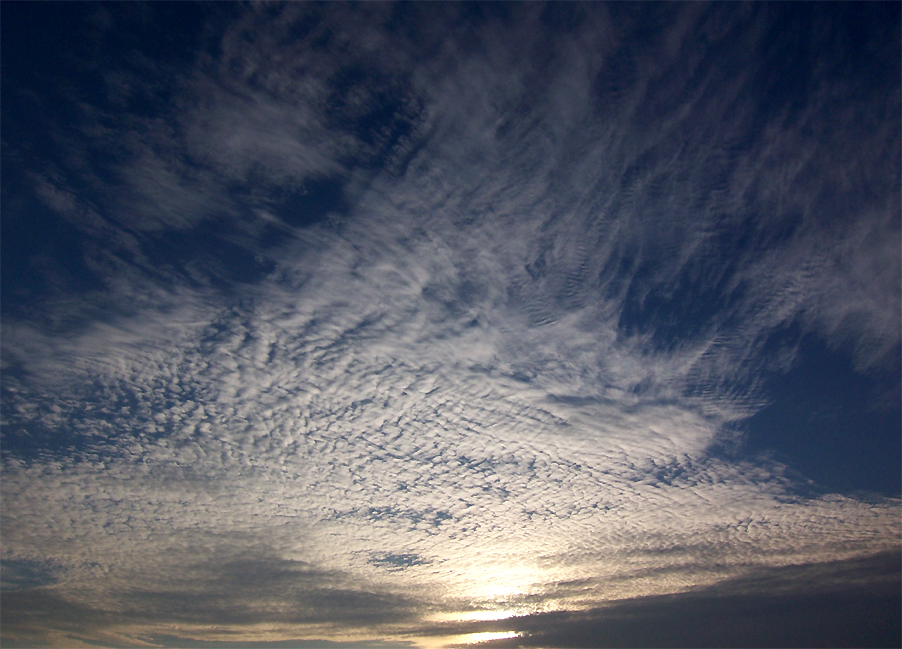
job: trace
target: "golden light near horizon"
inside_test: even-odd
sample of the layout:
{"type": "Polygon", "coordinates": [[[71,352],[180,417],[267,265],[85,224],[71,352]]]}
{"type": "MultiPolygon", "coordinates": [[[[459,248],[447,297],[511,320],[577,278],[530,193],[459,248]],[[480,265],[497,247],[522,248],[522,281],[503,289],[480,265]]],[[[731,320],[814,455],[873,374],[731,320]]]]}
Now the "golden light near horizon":
{"type": "Polygon", "coordinates": [[[483,632],[467,634],[459,636],[462,640],[462,644],[476,644],[494,640],[507,639],[516,637],[520,637],[520,633],[513,631],[507,631],[505,632],[483,632]]]}
{"type": "Polygon", "coordinates": [[[478,632],[441,636],[418,637],[408,638],[416,643],[419,648],[426,649],[449,649],[456,647],[478,645],[482,643],[498,640],[509,639],[523,636],[522,632],[510,631],[494,631],[478,632]]]}
{"type": "Polygon", "coordinates": [[[426,618],[430,621],[439,622],[463,622],[492,621],[505,619],[533,612],[522,609],[502,609],[492,610],[481,610],[450,612],[439,613],[426,618]]]}
{"type": "Polygon", "coordinates": [[[556,581],[563,576],[556,570],[552,571],[538,567],[532,549],[511,544],[506,547],[502,545],[495,552],[485,557],[478,565],[470,566],[459,576],[464,578],[457,589],[462,597],[470,601],[472,609],[492,609],[517,611],[523,607],[516,603],[531,595],[541,594],[541,585],[556,581]]]}
{"type": "Polygon", "coordinates": [[[498,640],[520,637],[523,635],[515,631],[490,631],[435,637],[426,639],[422,638],[416,639],[421,646],[425,649],[449,649],[455,647],[478,645],[482,643],[498,640]]]}

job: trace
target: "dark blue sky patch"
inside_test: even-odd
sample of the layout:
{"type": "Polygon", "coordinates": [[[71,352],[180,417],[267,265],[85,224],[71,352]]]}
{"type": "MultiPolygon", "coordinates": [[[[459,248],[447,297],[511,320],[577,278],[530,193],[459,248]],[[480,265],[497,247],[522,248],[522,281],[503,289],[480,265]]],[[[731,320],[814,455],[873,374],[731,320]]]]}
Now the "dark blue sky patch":
{"type": "Polygon", "coordinates": [[[383,76],[362,66],[353,66],[341,70],[332,80],[327,114],[330,127],[348,132],[364,146],[348,163],[352,167],[375,170],[392,170],[396,173],[403,173],[409,153],[403,154],[400,160],[393,160],[393,154],[397,146],[413,135],[420,120],[423,108],[422,99],[415,95],[408,79],[383,76]]]}
{"type": "Polygon", "coordinates": [[[686,272],[675,288],[664,286],[644,287],[643,275],[648,276],[640,270],[632,279],[619,320],[619,329],[626,335],[640,335],[649,334],[656,349],[663,350],[672,349],[696,338],[704,338],[721,323],[723,316],[736,301],[736,297],[723,290],[727,278],[723,277],[714,283],[703,281],[704,277],[693,278],[686,272]]]}
{"type": "Polygon", "coordinates": [[[60,77],[75,71],[93,55],[94,43],[89,39],[84,39],[84,26],[89,16],[93,14],[98,6],[87,3],[47,2],[39,8],[29,3],[15,3],[2,7],[2,65],[4,84],[20,85],[43,84],[31,87],[35,90],[50,90],[49,84],[60,77]]]}
{"type": "MultiPolygon", "coordinates": [[[[111,115],[126,113],[133,117],[154,117],[171,114],[175,95],[181,88],[178,70],[194,62],[202,45],[203,22],[214,14],[207,3],[185,3],[178,7],[165,4],[47,2],[38,7],[25,3],[3,8],[3,63],[4,117],[28,96],[33,104],[37,101],[44,114],[33,116],[26,128],[37,130],[53,122],[56,137],[77,134],[64,128],[77,128],[81,119],[99,110],[111,115]]],[[[104,144],[110,146],[116,142],[107,140],[104,144]]]]}
{"type": "Polygon", "coordinates": [[[843,84],[849,84],[861,97],[896,91],[899,72],[899,8],[896,3],[821,3],[807,7],[787,3],[766,5],[764,11],[770,15],[769,29],[762,45],[760,69],[754,84],[761,109],[767,111],[786,109],[786,125],[793,125],[808,102],[817,94],[815,89],[826,81],[841,80],[843,84]]]}
{"type": "Polygon", "coordinates": [[[384,568],[391,571],[398,570],[402,570],[414,566],[425,565],[429,563],[414,553],[392,553],[381,555],[374,555],[369,562],[374,565],[384,568]]]}
{"type": "Polygon", "coordinates": [[[887,371],[876,370],[864,375],[856,373],[846,352],[831,349],[809,336],[803,342],[796,366],[785,374],[774,376],[767,382],[766,395],[772,403],[746,422],[748,452],[768,452],[826,490],[847,493],[862,490],[898,497],[902,491],[900,464],[902,452],[902,396],[899,377],[895,369],[887,371]]]}
{"type": "Polygon", "coordinates": [[[611,257],[611,262],[600,273],[600,283],[605,294],[623,299],[617,328],[625,335],[648,335],[656,349],[668,350],[695,339],[702,339],[726,325],[731,324],[737,309],[741,304],[745,288],[741,282],[733,285],[734,277],[743,256],[756,238],[755,226],[749,220],[735,225],[732,229],[715,227],[700,247],[703,254],[682,266],[677,276],[661,277],[661,270],[669,265],[667,250],[656,255],[652,247],[641,252],[628,248],[611,257]]]}
{"type": "Polygon", "coordinates": [[[307,180],[299,190],[288,192],[283,195],[274,194],[270,200],[270,208],[278,217],[291,226],[303,228],[327,222],[330,217],[339,217],[348,215],[350,206],[344,192],[344,182],[338,176],[307,180]]]}
{"type": "MultiPolygon", "coordinates": [[[[120,455],[118,445],[122,438],[131,436],[133,421],[125,423],[129,416],[139,414],[134,408],[137,402],[134,395],[126,393],[111,397],[108,390],[95,386],[82,386],[82,403],[58,402],[53,395],[32,395],[20,390],[23,382],[5,377],[3,382],[2,405],[4,412],[4,425],[0,435],[0,457],[7,459],[14,458],[25,461],[57,462],[72,459],[80,461],[101,456],[112,457],[120,455]]],[[[157,437],[166,436],[164,428],[157,437]]]]}
{"type": "Polygon", "coordinates": [[[57,461],[75,457],[82,458],[91,453],[93,440],[68,427],[49,427],[38,422],[29,422],[13,421],[6,424],[0,436],[0,455],[4,460],[13,458],[27,462],[38,461],[57,461]]]}
{"type": "Polygon", "coordinates": [[[587,20],[587,13],[580,3],[548,3],[543,8],[540,18],[543,24],[547,25],[557,32],[571,32],[575,30],[587,20]]]}
{"type": "Polygon", "coordinates": [[[169,274],[176,274],[182,281],[199,286],[200,281],[211,284],[216,288],[229,292],[238,285],[258,282],[274,269],[274,263],[254,250],[246,235],[231,227],[230,221],[211,217],[190,230],[150,233],[143,236],[143,246],[149,257],[157,261],[157,270],[161,272],[160,282],[165,284],[173,281],[169,274]]]}
{"type": "Polygon", "coordinates": [[[0,205],[3,214],[2,233],[0,240],[0,290],[2,290],[4,315],[28,316],[41,301],[68,298],[103,289],[105,284],[86,263],[85,252],[90,239],[72,223],[36,200],[33,194],[22,190],[16,179],[27,185],[21,174],[7,167],[4,171],[4,189],[0,205]]]}

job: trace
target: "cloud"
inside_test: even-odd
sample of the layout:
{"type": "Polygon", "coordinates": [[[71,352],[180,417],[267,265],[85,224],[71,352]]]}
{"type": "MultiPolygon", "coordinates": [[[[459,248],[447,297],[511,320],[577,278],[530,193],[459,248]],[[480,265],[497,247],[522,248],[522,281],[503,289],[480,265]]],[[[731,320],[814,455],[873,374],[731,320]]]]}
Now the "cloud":
{"type": "Polygon", "coordinates": [[[2,589],[8,591],[20,590],[34,588],[56,582],[54,566],[31,561],[5,561],[3,567],[2,580],[2,589]]]}
{"type": "MultiPolygon", "coordinates": [[[[180,81],[166,119],[121,118],[112,131],[129,130],[112,181],[82,161],[63,176],[32,176],[43,203],[83,228],[94,269],[108,287],[77,306],[45,302],[58,324],[4,316],[3,475],[4,566],[46,561],[62,568],[55,584],[4,594],[4,636],[35,644],[82,639],[116,644],[167,643],[175,623],[187,641],[228,642],[220,626],[236,629],[241,642],[323,637],[341,624],[349,634],[395,636],[428,614],[503,605],[524,613],[588,609],[615,600],[654,602],[668,621],[684,600],[647,599],[743,580],[761,570],[853,559],[898,548],[899,500],[812,493],[775,460],[722,458],[712,449],[735,440],[732,426],[760,408],[765,371],[790,367],[795,349],[770,350],[782,331],[795,324],[838,346],[851,342],[860,370],[888,361],[899,343],[898,261],[898,185],[882,185],[859,201],[867,159],[882,161],[897,130],[855,128],[856,114],[834,115],[830,98],[847,91],[827,73],[799,112],[792,97],[761,96],[756,88],[774,72],[756,57],[776,24],[770,7],[518,7],[466,18],[467,7],[437,6],[448,29],[415,36],[423,8],[251,7],[223,29],[215,58],[202,59],[180,81]],[[257,262],[252,281],[233,282],[204,229],[257,262]],[[853,135],[864,159],[831,149],[830,129],[853,135]],[[312,204],[324,182],[342,196],[340,215],[312,204]],[[190,252],[157,269],[152,262],[179,242],[190,252]],[[294,220],[278,213],[284,196],[299,196],[294,220]]],[[[595,612],[573,617],[574,633],[598,630],[595,612]]],[[[794,45],[777,38],[773,56],[794,45]]],[[[883,86],[862,87],[875,99],[883,86]]]]}

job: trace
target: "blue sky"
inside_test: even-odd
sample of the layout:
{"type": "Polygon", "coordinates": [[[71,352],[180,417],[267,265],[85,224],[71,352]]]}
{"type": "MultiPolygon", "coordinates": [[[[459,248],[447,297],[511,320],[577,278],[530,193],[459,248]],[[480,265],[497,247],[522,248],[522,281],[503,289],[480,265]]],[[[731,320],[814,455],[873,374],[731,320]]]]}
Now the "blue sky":
{"type": "Polygon", "coordinates": [[[2,3],[2,390],[0,590],[3,646],[313,647],[561,646],[887,646],[900,640],[900,275],[900,14],[894,3],[319,4],[2,3]]]}

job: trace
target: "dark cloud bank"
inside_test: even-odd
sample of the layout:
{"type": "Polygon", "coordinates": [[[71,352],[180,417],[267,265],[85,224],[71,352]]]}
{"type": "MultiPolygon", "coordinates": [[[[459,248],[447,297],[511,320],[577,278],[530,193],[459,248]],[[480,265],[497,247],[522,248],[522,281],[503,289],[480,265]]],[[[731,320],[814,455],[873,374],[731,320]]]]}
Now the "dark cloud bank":
{"type": "Polygon", "coordinates": [[[483,640],[494,646],[898,646],[900,638],[900,366],[900,173],[900,7],[898,3],[437,3],[433,4],[5,3],[2,13],[2,394],[0,594],[2,646],[327,647],[436,647],[483,640]]]}

